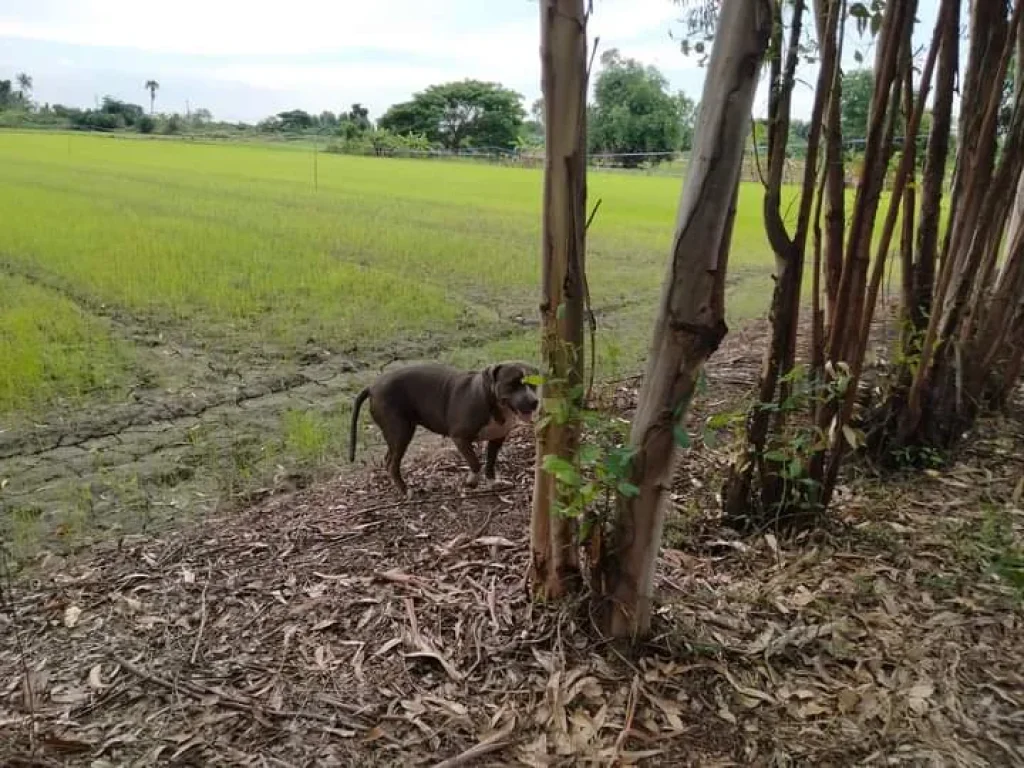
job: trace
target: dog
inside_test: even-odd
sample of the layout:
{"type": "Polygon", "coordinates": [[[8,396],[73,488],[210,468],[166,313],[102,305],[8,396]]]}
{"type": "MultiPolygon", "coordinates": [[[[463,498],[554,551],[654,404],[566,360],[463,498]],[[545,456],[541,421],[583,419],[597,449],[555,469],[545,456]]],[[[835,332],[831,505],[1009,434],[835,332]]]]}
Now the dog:
{"type": "Polygon", "coordinates": [[[408,499],[412,496],[401,474],[401,463],[417,427],[421,426],[434,433],[451,438],[471,470],[464,484],[469,488],[479,485],[481,465],[474,446],[476,441],[487,441],[484,475],[489,485],[495,481],[495,465],[498,454],[508,434],[516,423],[532,423],[540,405],[536,384],[523,380],[538,374],[538,369],[528,363],[507,360],[476,371],[465,371],[446,365],[431,363],[406,366],[384,373],[355,397],[351,419],[349,461],[354,462],[358,420],[361,407],[368,398],[371,416],[382,432],[387,445],[385,466],[397,491],[408,499]]]}

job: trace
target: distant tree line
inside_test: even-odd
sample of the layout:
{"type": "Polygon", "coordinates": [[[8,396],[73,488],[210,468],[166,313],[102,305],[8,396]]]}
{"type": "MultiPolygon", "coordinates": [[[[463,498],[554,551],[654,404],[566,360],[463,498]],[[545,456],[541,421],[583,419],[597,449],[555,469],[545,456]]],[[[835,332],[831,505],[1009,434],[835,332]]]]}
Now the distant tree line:
{"type": "MultiPolygon", "coordinates": [[[[191,110],[187,115],[156,113],[155,105],[160,85],[155,79],[140,84],[148,96],[149,108],[107,95],[96,108],[82,109],[60,105],[38,105],[31,101],[31,78],[20,74],[15,81],[0,81],[0,125],[52,126],[97,131],[128,131],[171,134],[227,127],[267,134],[329,136],[329,150],[366,154],[385,154],[395,150],[501,152],[541,151],[544,143],[544,106],[541,99],[534,102],[527,113],[522,95],[497,83],[468,79],[433,85],[390,107],[374,124],[366,107],[358,103],[341,112],[324,111],[317,115],[301,109],[286,110],[265,118],[255,125],[214,123],[208,110],[191,110]]],[[[655,67],[645,66],[612,50],[603,56],[595,84],[595,98],[588,115],[589,130],[588,149],[592,154],[616,155],[624,165],[636,165],[646,158],[689,150],[697,107],[684,93],[670,93],[667,80],[655,67]]]]}
{"type": "MultiPolygon", "coordinates": [[[[468,79],[433,85],[413,95],[408,101],[392,105],[375,123],[364,105],[355,102],[347,111],[312,113],[297,108],[280,112],[255,124],[215,122],[209,110],[203,108],[168,114],[154,111],[160,84],[151,78],[141,85],[149,100],[149,108],[106,95],[97,107],[89,109],[33,102],[33,77],[20,72],[12,79],[0,79],[0,126],[61,127],[83,130],[173,134],[222,131],[229,135],[244,132],[286,136],[313,135],[328,137],[330,151],[360,154],[387,154],[400,150],[460,152],[541,152],[544,141],[544,101],[537,99],[526,112],[522,95],[497,83],[468,79]]],[[[587,151],[605,163],[630,167],[659,161],[690,149],[699,106],[683,92],[671,93],[668,81],[658,69],[622,56],[616,48],[602,54],[588,111],[587,151]]],[[[868,113],[875,80],[871,69],[857,69],[842,73],[841,104],[842,130],[850,157],[856,158],[868,128],[868,113]]],[[[810,124],[795,118],[790,122],[787,155],[795,160],[804,158],[810,124]]],[[[999,123],[1002,133],[1008,128],[1015,66],[1009,66],[999,123]]],[[[767,120],[753,120],[749,151],[765,152],[767,120]]],[[[918,140],[929,135],[931,116],[925,111],[918,140]]],[[[897,115],[896,137],[902,135],[904,116],[897,115]]]]}

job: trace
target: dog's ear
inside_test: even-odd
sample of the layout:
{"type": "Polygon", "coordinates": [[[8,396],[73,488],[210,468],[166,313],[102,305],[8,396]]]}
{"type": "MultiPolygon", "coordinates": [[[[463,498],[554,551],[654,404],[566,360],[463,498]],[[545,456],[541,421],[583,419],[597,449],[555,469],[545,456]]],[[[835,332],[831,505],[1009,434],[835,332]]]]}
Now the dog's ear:
{"type": "Polygon", "coordinates": [[[492,391],[497,383],[499,371],[503,366],[503,364],[499,363],[490,365],[483,369],[482,376],[486,390],[492,391]]]}

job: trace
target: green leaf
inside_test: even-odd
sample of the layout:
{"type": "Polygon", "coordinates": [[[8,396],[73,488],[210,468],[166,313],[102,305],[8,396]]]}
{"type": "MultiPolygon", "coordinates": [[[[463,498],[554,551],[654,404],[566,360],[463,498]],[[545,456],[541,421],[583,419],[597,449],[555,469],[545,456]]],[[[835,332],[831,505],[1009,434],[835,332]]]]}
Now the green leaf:
{"type": "Polygon", "coordinates": [[[524,376],[522,380],[523,383],[534,386],[540,386],[544,383],[544,379],[543,375],[539,374],[524,376]]]}
{"type": "Polygon", "coordinates": [[[716,448],[718,444],[718,439],[717,435],[713,430],[705,428],[702,433],[702,441],[705,446],[710,449],[716,448]]]}
{"type": "Polygon", "coordinates": [[[581,446],[578,453],[578,459],[581,464],[590,465],[596,462],[600,459],[602,451],[599,446],[592,444],[586,444],[581,446]]]}
{"type": "Polygon", "coordinates": [[[777,449],[768,451],[764,455],[764,459],[768,461],[779,463],[784,463],[788,461],[789,457],[782,451],[777,449]]]}
{"type": "Polygon", "coordinates": [[[628,475],[631,462],[636,453],[636,449],[631,446],[621,446],[610,450],[606,456],[604,464],[609,474],[617,478],[622,478],[628,475]]]}
{"type": "Polygon", "coordinates": [[[690,437],[688,432],[680,425],[674,425],[673,430],[673,437],[677,445],[684,449],[690,448],[690,437]]]}
{"type": "Polygon", "coordinates": [[[574,486],[579,485],[580,479],[576,468],[567,460],[554,454],[549,454],[544,456],[542,463],[542,467],[544,471],[556,477],[558,481],[564,484],[574,486]]]}
{"type": "Polygon", "coordinates": [[[855,450],[858,446],[859,440],[859,436],[856,430],[851,426],[847,424],[842,426],[842,431],[845,438],[850,447],[855,450]]]}
{"type": "Polygon", "coordinates": [[[707,426],[712,429],[719,429],[728,427],[734,419],[742,418],[742,414],[724,412],[713,415],[707,420],[707,426]]]}
{"type": "Polygon", "coordinates": [[[696,389],[699,394],[703,395],[707,393],[709,387],[706,375],[703,367],[699,372],[696,384],[696,389]]]}
{"type": "Polygon", "coordinates": [[[618,484],[617,489],[619,494],[625,497],[634,497],[639,495],[640,491],[639,487],[629,482],[623,481],[618,484]]]}

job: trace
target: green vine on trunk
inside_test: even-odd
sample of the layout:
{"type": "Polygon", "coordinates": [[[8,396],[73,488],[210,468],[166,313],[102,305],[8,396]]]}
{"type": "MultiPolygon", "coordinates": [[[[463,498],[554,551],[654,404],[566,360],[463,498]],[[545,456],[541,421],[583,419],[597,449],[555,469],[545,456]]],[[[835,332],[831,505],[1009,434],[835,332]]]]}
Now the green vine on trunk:
{"type": "MultiPolygon", "coordinates": [[[[613,413],[607,408],[593,407],[584,403],[582,385],[568,389],[564,397],[545,398],[545,414],[535,426],[539,431],[549,424],[578,423],[581,428],[580,448],[569,459],[552,454],[544,455],[542,469],[554,477],[557,496],[554,514],[579,520],[577,545],[589,546],[595,533],[602,532],[611,524],[617,497],[636,497],[640,490],[633,482],[633,459],[637,451],[629,442],[629,421],[613,413]]],[[[716,416],[706,421],[701,434],[703,443],[711,449],[717,445],[716,431],[727,423],[716,416]]],[[[674,442],[682,450],[690,449],[692,442],[690,434],[681,424],[676,423],[673,429],[674,442]]],[[[702,370],[696,390],[703,395],[707,390],[707,381],[702,370]]],[[[526,380],[538,385],[544,382],[544,377],[538,376],[526,380]]],[[[678,422],[682,404],[674,415],[678,422]]]]}

